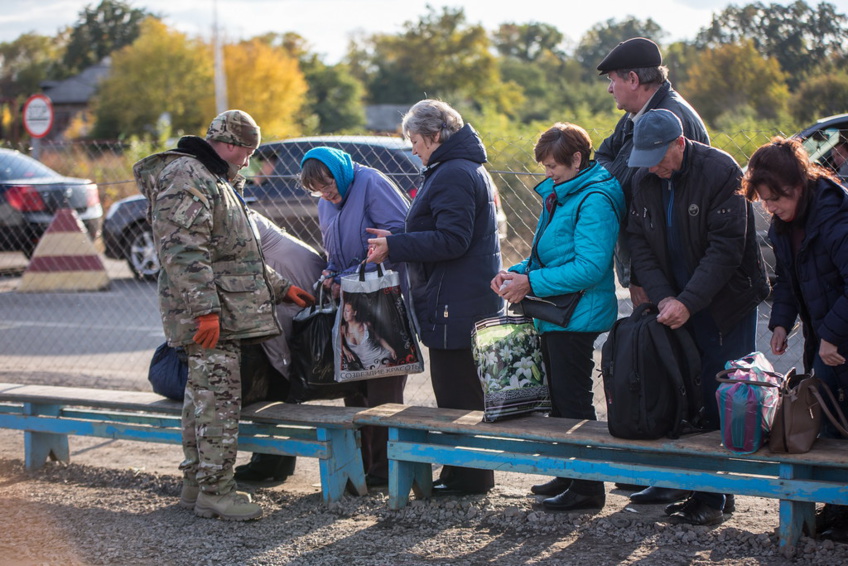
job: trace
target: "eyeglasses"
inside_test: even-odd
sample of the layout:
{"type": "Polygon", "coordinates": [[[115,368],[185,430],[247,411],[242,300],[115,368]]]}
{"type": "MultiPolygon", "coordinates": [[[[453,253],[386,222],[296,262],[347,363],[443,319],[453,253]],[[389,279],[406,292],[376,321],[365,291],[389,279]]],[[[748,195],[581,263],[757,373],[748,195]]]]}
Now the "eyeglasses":
{"type": "Polygon", "coordinates": [[[312,197],[320,197],[329,193],[333,191],[335,187],[335,180],[331,179],[330,181],[324,184],[320,185],[313,185],[307,189],[312,197]]]}

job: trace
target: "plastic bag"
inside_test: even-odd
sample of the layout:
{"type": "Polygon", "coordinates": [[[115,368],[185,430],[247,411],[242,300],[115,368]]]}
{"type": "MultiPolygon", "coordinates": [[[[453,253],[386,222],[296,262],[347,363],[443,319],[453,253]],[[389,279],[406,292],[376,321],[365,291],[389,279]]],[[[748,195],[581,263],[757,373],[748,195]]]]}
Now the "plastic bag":
{"type": "Polygon", "coordinates": [[[723,371],[718,373],[716,378],[720,383],[716,392],[716,399],[718,404],[722,442],[728,450],[741,454],[753,453],[760,449],[769,433],[777,408],[783,376],[775,372],[771,364],[761,352],[753,352],[745,357],[727,362],[723,371]]]}
{"type": "Polygon", "coordinates": [[[320,280],[316,285],[318,300],[315,305],[303,309],[293,317],[293,335],[291,341],[292,373],[307,381],[305,382],[313,385],[334,384],[333,345],[333,329],[338,309],[336,303],[324,293],[320,280]]]}
{"type": "Polygon", "coordinates": [[[154,392],[176,401],[183,401],[185,389],[188,377],[188,367],[186,354],[183,348],[174,348],[163,342],[155,351],[149,366],[148,378],[154,392]]]}
{"type": "Polygon", "coordinates": [[[377,271],[365,272],[363,264],[356,274],[345,276],[341,278],[341,300],[333,333],[335,376],[337,382],[353,381],[424,372],[423,358],[400,287],[398,272],[383,269],[378,265],[377,271]]]}
{"type": "Polygon", "coordinates": [[[541,348],[541,339],[534,327],[532,320],[526,317],[500,316],[477,321],[472,332],[473,352],[484,395],[484,422],[490,422],[526,413],[551,411],[551,403],[541,348]]]}

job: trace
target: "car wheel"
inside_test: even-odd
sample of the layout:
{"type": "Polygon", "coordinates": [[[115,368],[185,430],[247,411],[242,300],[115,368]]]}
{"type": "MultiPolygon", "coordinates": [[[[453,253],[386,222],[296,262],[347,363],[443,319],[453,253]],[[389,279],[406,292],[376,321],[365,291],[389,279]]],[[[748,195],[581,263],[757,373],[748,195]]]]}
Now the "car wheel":
{"type": "Polygon", "coordinates": [[[144,280],[156,280],[160,269],[160,265],[151,228],[146,224],[137,224],[127,230],[125,255],[127,262],[137,278],[144,280]]]}

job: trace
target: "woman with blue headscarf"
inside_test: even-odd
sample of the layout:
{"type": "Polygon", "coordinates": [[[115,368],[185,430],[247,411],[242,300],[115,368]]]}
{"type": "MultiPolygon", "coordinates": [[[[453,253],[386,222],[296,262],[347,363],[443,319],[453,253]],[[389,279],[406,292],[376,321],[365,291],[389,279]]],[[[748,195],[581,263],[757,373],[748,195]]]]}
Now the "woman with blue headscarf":
{"type": "MultiPolygon", "coordinates": [[[[314,196],[322,198],[318,203],[318,216],[324,247],[328,256],[325,285],[338,298],[340,277],[354,272],[367,257],[369,232],[365,228],[375,228],[397,233],[403,232],[409,201],[400,189],[380,171],[354,162],[348,153],[329,147],[316,147],[307,152],[301,162],[301,183],[314,196]]],[[[388,464],[386,451],[387,429],[380,427],[365,427],[362,431],[362,450],[367,483],[372,486],[388,484],[388,464]]],[[[360,381],[361,391],[344,399],[347,406],[371,407],[386,403],[402,403],[406,376],[395,376],[360,381]]],[[[385,267],[398,271],[403,282],[406,278],[405,264],[393,265],[387,262],[385,267]]]]}

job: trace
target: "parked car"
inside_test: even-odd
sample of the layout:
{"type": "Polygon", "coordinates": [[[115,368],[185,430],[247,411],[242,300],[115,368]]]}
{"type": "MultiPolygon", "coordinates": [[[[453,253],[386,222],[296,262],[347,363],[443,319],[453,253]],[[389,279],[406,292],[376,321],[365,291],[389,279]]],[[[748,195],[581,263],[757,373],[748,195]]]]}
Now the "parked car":
{"type": "Polygon", "coordinates": [[[70,207],[75,210],[83,222],[90,237],[94,239],[99,232],[103,213],[96,184],[90,180],[63,176],[35,159],[14,150],[0,149],[0,251],[19,251],[30,257],[42,235],[52,220],[57,210],[70,207]]]}
{"type": "MultiPolygon", "coordinates": [[[[355,161],[382,171],[413,199],[421,180],[422,162],[412,152],[411,143],[402,138],[373,136],[326,136],[297,138],[262,144],[257,149],[247,170],[242,172],[248,179],[245,189],[245,201],[249,207],[264,215],[296,237],[320,249],[322,244],[317,215],[316,199],[303,190],[299,182],[300,161],[308,150],[318,146],[334,147],[349,153],[355,161]]],[[[143,279],[156,279],[160,267],[151,231],[146,217],[147,201],[142,195],[126,198],[113,204],[106,216],[103,229],[103,237],[107,257],[126,260],[137,277],[143,279]]],[[[506,235],[506,217],[500,207],[497,195],[499,225],[502,237],[506,235]]]]}
{"type": "MultiPolygon", "coordinates": [[[[831,155],[834,147],[839,144],[842,136],[848,136],[848,113],[831,116],[817,121],[818,122],[791,136],[800,140],[814,162],[835,171],[836,169],[831,155]]],[[[768,232],[772,216],[762,207],[762,203],[758,201],[755,204],[757,234],[770,279],[775,279],[775,257],[768,238],[768,232]]],[[[840,177],[844,185],[848,182],[848,178],[840,177]]]]}

